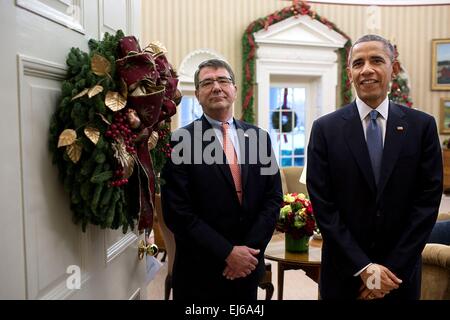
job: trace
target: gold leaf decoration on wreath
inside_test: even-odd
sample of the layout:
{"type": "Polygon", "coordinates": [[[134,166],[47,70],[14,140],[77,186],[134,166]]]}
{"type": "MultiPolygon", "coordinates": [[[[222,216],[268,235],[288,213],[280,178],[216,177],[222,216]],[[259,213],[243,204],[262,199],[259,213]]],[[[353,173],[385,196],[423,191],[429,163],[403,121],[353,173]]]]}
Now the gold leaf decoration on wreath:
{"type": "Polygon", "coordinates": [[[102,56],[98,54],[94,54],[91,60],[91,69],[93,73],[99,76],[104,76],[108,74],[109,74],[111,67],[109,60],[102,56]]]}
{"type": "Polygon", "coordinates": [[[108,92],[105,97],[105,103],[108,108],[115,112],[120,110],[124,108],[127,102],[125,98],[117,92],[109,91],[108,92]]]}
{"type": "Polygon", "coordinates": [[[96,95],[102,92],[103,91],[103,87],[100,85],[96,85],[92,87],[88,90],[88,97],[91,98],[96,95]]]}
{"type": "Polygon", "coordinates": [[[98,129],[93,127],[86,127],[84,130],[85,135],[96,145],[98,142],[100,135],[100,133],[98,129]]]}
{"type": "Polygon", "coordinates": [[[153,131],[149,138],[148,142],[148,146],[149,150],[151,150],[155,148],[157,144],[159,137],[159,136],[157,131],[153,131]]]}
{"type": "Polygon", "coordinates": [[[73,163],[77,163],[80,160],[82,151],[82,146],[79,142],[75,142],[67,147],[66,150],[67,154],[72,161],[73,163]]]}
{"type": "Polygon", "coordinates": [[[124,139],[119,139],[118,143],[117,141],[112,143],[112,147],[114,151],[114,156],[122,167],[123,167],[124,171],[124,175],[123,176],[125,179],[130,177],[132,175],[133,171],[134,163],[135,161],[131,154],[126,151],[126,146],[123,140],[124,139]]]}
{"type": "Polygon", "coordinates": [[[103,114],[99,113],[96,114],[99,115],[104,122],[109,125],[111,125],[111,124],[103,114]]]}
{"type": "Polygon", "coordinates": [[[152,52],[154,57],[156,57],[162,54],[164,54],[168,52],[168,51],[163,44],[159,41],[154,41],[147,46],[146,51],[150,51],[152,52]],[[147,50],[148,49],[150,50],[147,50]]]}
{"type": "Polygon", "coordinates": [[[87,88],[83,90],[72,98],[71,101],[72,101],[83,96],[87,94],[89,90],[88,88],[87,88]]]}
{"type": "Polygon", "coordinates": [[[60,134],[57,147],[59,148],[60,147],[72,145],[75,141],[77,137],[76,131],[72,129],[66,129],[60,134]]]}

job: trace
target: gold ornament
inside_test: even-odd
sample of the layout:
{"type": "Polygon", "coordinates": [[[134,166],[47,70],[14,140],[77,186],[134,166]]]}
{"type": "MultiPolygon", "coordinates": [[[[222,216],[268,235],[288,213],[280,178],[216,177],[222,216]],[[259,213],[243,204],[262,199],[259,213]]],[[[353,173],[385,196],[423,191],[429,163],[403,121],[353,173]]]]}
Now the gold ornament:
{"type": "Polygon", "coordinates": [[[126,146],[123,140],[123,139],[120,138],[118,142],[114,142],[112,143],[112,147],[114,151],[114,157],[118,160],[119,164],[123,167],[124,173],[123,178],[127,179],[128,178],[132,175],[133,171],[134,163],[135,161],[132,155],[126,151],[126,146]]]}
{"type": "Polygon", "coordinates": [[[72,161],[73,163],[77,163],[80,160],[82,151],[82,146],[79,142],[75,142],[67,147],[66,150],[67,154],[72,161]]]}
{"type": "Polygon", "coordinates": [[[124,108],[126,105],[126,99],[121,95],[117,92],[109,91],[108,92],[105,97],[105,103],[111,110],[115,112],[120,110],[124,108]]]}
{"type": "Polygon", "coordinates": [[[85,95],[89,92],[89,89],[85,88],[87,89],[85,89],[73,97],[71,100],[72,101],[85,95]]]}
{"type": "Polygon", "coordinates": [[[98,129],[93,127],[86,127],[84,130],[85,135],[96,145],[98,142],[100,135],[100,133],[98,129]]]}
{"type": "Polygon", "coordinates": [[[103,91],[103,87],[100,85],[96,85],[92,87],[88,90],[88,97],[91,98],[96,95],[102,92],[103,91]]]}
{"type": "Polygon", "coordinates": [[[77,137],[76,131],[72,129],[66,129],[60,134],[57,147],[59,148],[60,147],[72,145],[75,141],[77,137]]]}
{"type": "Polygon", "coordinates": [[[132,129],[136,129],[140,127],[141,123],[141,121],[137,114],[136,110],[129,108],[127,114],[127,120],[129,124],[132,129]]]}
{"type": "Polygon", "coordinates": [[[104,76],[108,74],[109,74],[111,67],[109,60],[102,56],[98,54],[94,54],[91,60],[91,69],[93,73],[99,76],[104,76]]]}
{"type": "Polygon", "coordinates": [[[148,146],[149,150],[151,150],[155,148],[157,144],[159,137],[159,136],[157,131],[153,131],[149,138],[148,142],[148,146]]]}

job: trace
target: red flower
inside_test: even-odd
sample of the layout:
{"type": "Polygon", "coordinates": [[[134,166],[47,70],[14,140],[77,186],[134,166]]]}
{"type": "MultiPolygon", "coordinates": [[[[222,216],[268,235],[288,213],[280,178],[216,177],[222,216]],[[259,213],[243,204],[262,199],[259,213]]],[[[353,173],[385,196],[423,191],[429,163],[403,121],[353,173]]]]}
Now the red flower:
{"type": "Polygon", "coordinates": [[[311,203],[304,194],[289,193],[284,196],[276,226],[277,230],[291,235],[297,239],[306,236],[312,236],[315,229],[317,229],[312,207],[311,203]]]}

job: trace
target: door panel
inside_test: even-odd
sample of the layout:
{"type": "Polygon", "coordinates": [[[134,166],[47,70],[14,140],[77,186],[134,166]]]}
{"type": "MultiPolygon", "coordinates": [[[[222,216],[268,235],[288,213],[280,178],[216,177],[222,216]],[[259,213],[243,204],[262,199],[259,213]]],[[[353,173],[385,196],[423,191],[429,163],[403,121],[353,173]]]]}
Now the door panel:
{"type": "Polygon", "coordinates": [[[120,10],[108,10],[105,6],[112,7],[111,1],[57,0],[19,0],[0,2],[0,21],[9,28],[1,28],[2,39],[8,44],[0,53],[0,64],[3,71],[0,75],[0,94],[4,106],[0,124],[2,160],[0,167],[1,212],[0,221],[0,251],[2,258],[0,265],[0,299],[118,299],[145,298],[139,293],[144,292],[145,262],[137,260],[137,242],[144,237],[134,231],[124,235],[119,231],[102,230],[94,226],[89,226],[86,233],[81,232],[81,226],[73,224],[69,198],[58,178],[57,166],[52,165],[48,144],[48,134],[50,118],[59,103],[61,83],[66,74],[65,60],[71,47],[78,47],[86,52],[88,38],[98,38],[100,31],[100,7],[105,12],[111,28],[122,28],[126,20],[125,33],[136,30],[139,1],[125,0],[119,4],[120,10]],[[71,267],[80,268],[80,289],[74,289],[66,284],[73,274],[71,267]]]}

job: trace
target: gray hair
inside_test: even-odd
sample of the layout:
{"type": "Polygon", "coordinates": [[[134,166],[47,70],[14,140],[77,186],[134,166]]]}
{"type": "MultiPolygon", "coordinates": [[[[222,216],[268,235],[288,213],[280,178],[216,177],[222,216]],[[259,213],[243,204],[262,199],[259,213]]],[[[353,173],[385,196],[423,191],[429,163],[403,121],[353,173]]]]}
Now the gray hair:
{"type": "Polygon", "coordinates": [[[202,68],[209,67],[214,69],[225,68],[228,72],[232,81],[233,84],[235,84],[235,78],[234,73],[230,65],[226,62],[222,60],[218,59],[208,59],[210,60],[203,61],[198,67],[194,75],[194,80],[195,88],[198,89],[199,83],[199,74],[202,68]]]}
{"type": "Polygon", "coordinates": [[[350,65],[352,54],[353,49],[357,44],[365,42],[376,41],[381,42],[389,56],[391,62],[394,62],[395,58],[395,50],[393,46],[389,41],[379,35],[369,34],[361,37],[353,44],[349,52],[348,63],[348,65],[350,65]]]}

